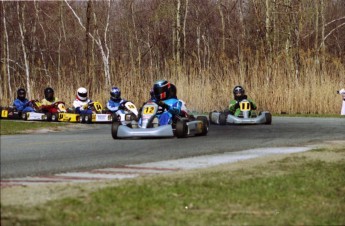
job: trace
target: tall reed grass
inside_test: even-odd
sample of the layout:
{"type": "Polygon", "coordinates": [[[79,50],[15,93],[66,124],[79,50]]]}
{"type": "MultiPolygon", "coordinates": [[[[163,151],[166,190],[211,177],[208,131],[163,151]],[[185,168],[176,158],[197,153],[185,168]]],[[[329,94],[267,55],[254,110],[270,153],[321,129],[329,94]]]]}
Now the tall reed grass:
{"type": "MultiPolygon", "coordinates": [[[[37,70],[32,73],[31,86],[32,90],[31,97],[35,99],[43,99],[43,89],[50,85],[55,91],[55,95],[65,102],[67,106],[71,106],[78,87],[82,86],[87,88],[91,99],[99,101],[105,105],[108,99],[111,86],[118,86],[122,91],[122,97],[135,103],[138,107],[149,98],[149,91],[155,81],[161,79],[167,79],[177,86],[178,97],[187,103],[187,107],[194,111],[201,112],[207,112],[215,110],[223,110],[228,107],[229,101],[233,98],[232,90],[235,85],[243,85],[247,95],[257,103],[259,110],[267,110],[273,113],[332,114],[339,114],[341,106],[340,96],[335,91],[345,86],[345,67],[336,59],[327,59],[325,66],[321,70],[312,57],[303,57],[298,77],[296,77],[295,72],[284,57],[277,57],[271,65],[267,65],[265,61],[259,61],[254,57],[250,57],[254,60],[243,63],[229,60],[225,60],[216,66],[212,66],[206,69],[202,69],[198,66],[183,66],[179,68],[172,66],[167,66],[163,69],[149,68],[138,70],[134,70],[125,65],[112,63],[110,66],[112,75],[110,87],[105,85],[103,71],[95,69],[88,77],[85,73],[78,72],[78,65],[71,64],[63,67],[59,78],[55,76],[47,77],[37,70]]],[[[16,89],[25,85],[24,75],[16,75],[16,85],[12,87],[14,98],[16,89]]],[[[2,106],[11,104],[13,100],[3,93],[1,100],[2,106]]]]}

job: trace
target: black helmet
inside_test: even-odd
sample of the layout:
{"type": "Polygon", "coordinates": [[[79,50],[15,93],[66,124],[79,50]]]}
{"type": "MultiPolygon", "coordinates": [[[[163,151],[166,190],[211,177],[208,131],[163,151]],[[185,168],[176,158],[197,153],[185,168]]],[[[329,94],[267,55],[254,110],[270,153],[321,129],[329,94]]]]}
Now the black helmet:
{"type": "Polygon", "coordinates": [[[242,86],[235,86],[233,90],[233,94],[235,99],[238,100],[244,97],[245,93],[245,91],[242,86]]]}
{"type": "Polygon", "coordinates": [[[46,100],[51,101],[53,101],[54,97],[54,91],[51,87],[47,87],[44,91],[44,95],[46,100]]]}
{"type": "Polygon", "coordinates": [[[21,88],[20,87],[17,91],[17,98],[21,100],[25,100],[26,96],[26,92],[25,89],[21,88]]]}
{"type": "Polygon", "coordinates": [[[170,91],[170,97],[172,98],[176,98],[177,100],[177,90],[175,85],[173,84],[171,84],[170,91]]]}
{"type": "Polygon", "coordinates": [[[160,80],[156,82],[155,83],[153,87],[154,96],[156,99],[157,100],[164,100],[168,98],[169,98],[169,94],[171,85],[167,80],[160,80]]]}

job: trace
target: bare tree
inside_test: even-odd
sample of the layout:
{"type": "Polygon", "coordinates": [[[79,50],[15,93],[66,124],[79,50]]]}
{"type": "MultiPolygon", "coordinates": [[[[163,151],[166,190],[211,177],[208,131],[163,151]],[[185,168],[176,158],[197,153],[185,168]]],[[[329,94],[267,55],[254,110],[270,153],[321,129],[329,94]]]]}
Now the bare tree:
{"type": "Polygon", "coordinates": [[[20,32],[20,36],[22,51],[25,68],[26,86],[28,97],[30,100],[31,98],[31,93],[30,74],[30,69],[29,62],[27,54],[27,49],[25,45],[25,33],[26,31],[25,26],[25,22],[24,17],[25,19],[24,13],[24,9],[26,5],[24,3],[21,7],[19,2],[17,2],[17,11],[19,27],[20,32]]]}
{"type": "MultiPolygon", "coordinates": [[[[109,66],[109,55],[110,53],[107,42],[107,36],[109,24],[109,11],[111,3],[111,1],[108,1],[108,10],[106,22],[104,30],[103,39],[102,41],[98,28],[97,30],[96,28],[95,35],[94,37],[91,33],[87,33],[97,45],[100,50],[101,56],[103,61],[105,84],[107,88],[111,83],[110,71],[109,66]]],[[[65,2],[72,12],[75,17],[78,21],[81,27],[85,30],[86,30],[86,28],[82,22],[80,17],[79,17],[75,11],[68,2],[69,1],[65,0],[65,2]]],[[[94,12],[94,17],[96,21],[97,19],[96,14],[94,12]]]]}
{"type": "MultiPolygon", "coordinates": [[[[4,56],[5,59],[1,60],[5,63],[3,64],[6,69],[1,69],[5,72],[4,75],[6,74],[7,76],[7,84],[8,92],[10,99],[13,99],[11,84],[11,80],[10,61],[10,56],[9,43],[9,39],[7,29],[6,12],[4,3],[2,1],[3,20],[3,26],[4,32],[3,30],[4,38],[4,44],[5,48],[3,48],[4,56]]],[[[5,93],[5,91],[7,91],[5,82],[3,82],[3,86],[0,86],[0,93],[5,93]]]]}

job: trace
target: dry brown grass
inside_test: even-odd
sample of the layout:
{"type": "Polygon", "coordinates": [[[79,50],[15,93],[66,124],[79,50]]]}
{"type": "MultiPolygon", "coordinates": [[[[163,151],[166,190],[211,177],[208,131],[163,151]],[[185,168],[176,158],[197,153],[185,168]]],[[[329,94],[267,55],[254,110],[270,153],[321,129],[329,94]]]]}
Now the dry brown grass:
{"type": "MultiPolygon", "coordinates": [[[[122,64],[111,64],[112,86],[117,86],[121,88],[123,97],[134,102],[138,107],[149,98],[149,90],[156,79],[167,79],[177,85],[179,98],[185,101],[190,109],[200,112],[225,109],[232,97],[232,88],[237,84],[243,85],[247,92],[248,96],[256,101],[260,110],[268,110],[273,113],[279,113],[284,112],[288,113],[319,114],[339,114],[341,106],[341,100],[335,91],[345,86],[345,67],[337,59],[328,59],[325,67],[319,70],[311,57],[303,57],[299,76],[297,80],[295,74],[284,57],[275,58],[272,66],[268,67],[264,61],[259,61],[254,57],[250,57],[251,61],[244,64],[229,60],[225,60],[218,64],[207,69],[200,69],[196,66],[187,66],[177,69],[171,65],[161,70],[156,68],[150,69],[132,70],[122,64]],[[270,67],[271,74],[267,73],[270,67]]],[[[55,90],[56,96],[65,101],[67,105],[71,105],[74,99],[77,88],[81,86],[88,88],[91,99],[99,101],[105,105],[109,97],[110,86],[105,86],[103,73],[100,69],[89,76],[78,72],[76,66],[72,64],[62,70],[60,79],[50,79],[40,74],[34,74],[31,84],[32,88],[32,98],[43,99],[43,89],[48,86],[52,86],[55,90]]],[[[13,101],[3,94],[0,105],[8,105],[13,101]]],[[[17,87],[13,87],[13,94],[19,86],[23,86],[24,82],[17,87]]]]}

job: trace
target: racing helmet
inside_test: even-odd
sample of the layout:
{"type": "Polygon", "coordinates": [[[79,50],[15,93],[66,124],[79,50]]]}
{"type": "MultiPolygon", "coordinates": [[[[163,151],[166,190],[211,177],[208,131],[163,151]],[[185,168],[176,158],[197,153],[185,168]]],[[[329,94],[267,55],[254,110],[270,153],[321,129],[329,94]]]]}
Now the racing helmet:
{"type": "Polygon", "coordinates": [[[51,87],[47,87],[46,89],[45,87],[44,93],[45,99],[49,101],[53,101],[54,99],[54,91],[51,87]]]}
{"type": "Polygon", "coordinates": [[[24,101],[26,97],[26,93],[25,89],[21,88],[20,87],[17,91],[17,97],[18,99],[23,101],[23,99],[24,101]]]}
{"type": "Polygon", "coordinates": [[[168,95],[172,98],[176,98],[177,100],[177,93],[176,86],[175,85],[171,83],[170,91],[169,94],[171,95],[168,95]]]}
{"type": "Polygon", "coordinates": [[[113,100],[117,100],[121,98],[121,90],[117,87],[112,87],[111,91],[110,92],[111,97],[109,97],[113,100]]]}
{"type": "Polygon", "coordinates": [[[164,100],[168,98],[169,98],[171,83],[166,80],[159,80],[155,82],[153,88],[154,96],[156,100],[164,100]]]}
{"type": "Polygon", "coordinates": [[[235,86],[233,90],[234,98],[237,100],[242,98],[243,96],[244,98],[245,92],[245,91],[242,86],[235,86]]]}
{"type": "Polygon", "coordinates": [[[87,89],[83,87],[79,87],[81,88],[78,88],[77,93],[77,98],[82,101],[85,101],[86,100],[88,95],[87,90],[87,89]]]}

